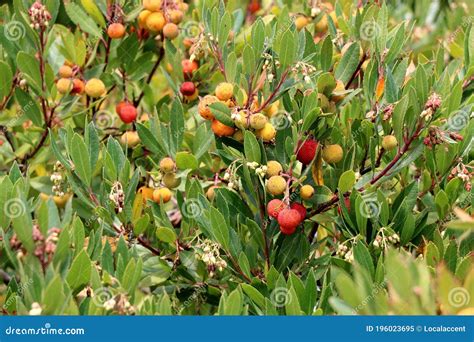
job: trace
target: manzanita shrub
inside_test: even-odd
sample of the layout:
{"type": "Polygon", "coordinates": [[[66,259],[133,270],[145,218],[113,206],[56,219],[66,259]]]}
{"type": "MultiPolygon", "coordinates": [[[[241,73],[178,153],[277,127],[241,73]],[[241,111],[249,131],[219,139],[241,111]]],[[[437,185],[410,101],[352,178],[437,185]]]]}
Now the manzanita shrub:
{"type": "Polygon", "coordinates": [[[0,8],[0,129],[0,241],[1,303],[3,314],[155,315],[160,314],[244,315],[399,314],[472,314],[474,309],[473,230],[473,123],[474,34],[472,1],[275,1],[159,0],[105,1],[16,0],[0,8]]]}

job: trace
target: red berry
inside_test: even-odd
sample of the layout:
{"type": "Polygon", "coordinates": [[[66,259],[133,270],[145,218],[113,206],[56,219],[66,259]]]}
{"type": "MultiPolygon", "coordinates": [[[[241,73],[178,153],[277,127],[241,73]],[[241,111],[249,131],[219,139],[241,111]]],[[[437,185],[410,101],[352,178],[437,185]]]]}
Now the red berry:
{"type": "Polygon", "coordinates": [[[297,210],[301,217],[301,223],[306,217],[306,209],[301,203],[295,202],[290,205],[291,210],[292,209],[293,209],[297,210]]]}
{"type": "Polygon", "coordinates": [[[270,201],[269,201],[267,205],[267,211],[270,217],[277,218],[279,213],[286,207],[283,201],[282,201],[278,199],[274,199],[270,201]]]}
{"type": "MultiPolygon", "coordinates": [[[[350,199],[351,198],[345,197],[344,202],[345,206],[350,214],[350,210],[351,208],[350,209],[351,204],[350,199]]],[[[341,214],[342,214],[341,204],[340,206],[339,204],[338,209],[338,213],[341,214]]]]}
{"type": "Polygon", "coordinates": [[[301,220],[301,216],[297,209],[290,209],[288,208],[283,210],[278,214],[278,222],[280,226],[280,231],[284,234],[289,235],[293,233],[296,229],[296,227],[300,224],[301,220]]]}
{"type": "Polygon", "coordinates": [[[297,159],[304,165],[308,165],[314,159],[318,145],[318,142],[315,140],[310,138],[303,142],[303,143],[299,145],[297,155],[297,159]]]}
{"type": "Polygon", "coordinates": [[[180,88],[180,92],[185,96],[189,96],[193,95],[196,89],[196,88],[193,82],[191,82],[187,81],[182,84],[180,88]]]}
{"type": "Polygon", "coordinates": [[[116,105],[116,111],[122,121],[127,124],[132,122],[136,120],[137,116],[137,111],[136,109],[131,103],[123,101],[116,105]]]}
{"type": "Polygon", "coordinates": [[[248,9],[251,14],[255,14],[260,8],[260,5],[258,0],[251,0],[251,1],[248,6],[248,9]]]}

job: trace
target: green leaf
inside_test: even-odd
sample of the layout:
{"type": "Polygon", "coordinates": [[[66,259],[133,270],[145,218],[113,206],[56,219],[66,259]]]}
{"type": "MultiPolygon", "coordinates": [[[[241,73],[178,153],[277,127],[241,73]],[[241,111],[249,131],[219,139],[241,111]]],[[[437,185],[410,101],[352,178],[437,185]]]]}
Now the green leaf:
{"type": "Polygon", "coordinates": [[[72,290],[76,293],[85,285],[89,282],[91,273],[91,261],[88,255],[85,250],[82,250],[76,257],[73,261],[71,267],[68,272],[66,278],[67,283],[68,283],[72,290]]]}
{"type": "Polygon", "coordinates": [[[39,94],[42,94],[41,77],[39,64],[38,59],[31,55],[25,52],[20,51],[16,58],[18,68],[22,73],[23,77],[27,80],[28,84],[34,88],[39,94]]]}
{"type": "Polygon", "coordinates": [[[220,243],[225,249],[229,249],[229,228],[223,215],[215,208],[211,206],[210,211],[210,221],[213,234],[218,243],[220,243]]]}
{"type": "Polygon", "coordinates": [[[30,94],[24,91],[20,88],[15,88],[15,97],[22,110],[17,113],[18,120],[20,120],[23,114],[32,121],[34,125],[41,127],[43,124],[43,119],[41,111],[37,101],[32,98],[30,94]]]}
{"type": "Polygon", "coordinates": [[[176,165],[178,169],[184,170],[189,169],[194,170],[198,168],[198,161],[194,155],[188,152],[184,151],[176,153],[176,165]]]}
{"type": "Polygon", "coordinates": [[[296,55],[297,45],[297,41],[294,36],[292,31],[288,28],[283,34],[281,38],[280,48],[278,52],[279,60],[283,68],[285,68],[292,64],[295,59],[296,55]]]}
{"type": "Polygon", "coordinates": [[[156,235],[158,239],[162,241],[167,243],[172,244],[176,241],[177,237],[176,233],[171,228],[165,227],[160,227],[156,229],[156,235]]]}
{"type": "Polygon", "coordinates": [[[332,40],[330,35],[327,35],[321,47],[320,58],[321,67],[323,71],[329,71],[331,67],[332,63],[333,51],[333,47],[332,40]]]}
{"type": "Polygon", "coordinates": [[[436,195],[435,200],[436,207],[438,214],[439,218],[442,219],[445,217],[449,209],[449,201],[448,197],[444,191],[440,190],[436,195]]]}
{"type": "Polygon", "coordinates": [[[236,290],[232,291],[225,301],[224,312],[225,315],[240,315],[242,311],[243,302],[242,297],[242,295],[239,289],[234,289],[236,290]]]}
{"type": "Polygon", "coordinates": [[[33,224],[31,216],[30,209],[25,197],[23,188],[20,185],[22,184],[17,182],[15,185],[11,198],[7,199],[3,207],[2,215],[4,214],[11,219],[14,230],[22,244],[26,248],[28,252],[33,253],[35,246],[33,239],[33,224]]]}
{"type": "Polygon", "coordinates": [[[92,176],[91,172],[91,168],[88,151],[85,143],[81,136],[76,133],[72,138],[71,155],[72,160],[74,164],[74,169],[77,174],[82,181],[88,186],[90,185],[92,176]]]}
{"type": "Polygon", "coordinates": [[[258,306],[262,309],[265,307],[265,298],[257,289],[252,286],[248,284],[241,284],[241,286],[246,295],[258,306]]]}
{"type": "Polygon", "coordinates": [[[335,71],[335,79],[342,81],[345,85],[349,81],[353,74],[356,70],[359,63],[360,57],[360,45],[356,42],[351,44],[347,51],[342,57],[335,71]]]}
{"type": "Polygon", "coordinates": [[[94,37],[99,37],[103,34],[101,30],[94,21],[78,4],[71,2],[65,4],[65,9],[67,14],[72,21],[81,28],[81,30],[92,35],[94,37]]]}
{"type": "Polygon", "coordinates": [[[363,242],[359,241],[353,248],[354,258],[355,261],[360,265],[366,269],[372,277],[373,277],[375,273],[375,269],[372,258],[369,252],[369,251],[363,242]]]}
{"type": "Polygon", "coordinates": [[[234,126],[234,122],[231,118],[231,111],[229,107],[225,104],[221,102],[218,102],[211,104],[208,106],[216,119],[225,125],[232,127],[234,126]]]}
{"type": "Polygon", "coordinates": [[[347,170],[349,171],[346,171],[340,176],[338,186],[339,190],[341,193],[345,193],[351,190],[354,185],[356,181],[355,171],[351,170],[347,170]]]}
{"type": "Polygon", "coordinates": [[[97,6],[92,0],[81,0],[81,3],[84,8],[89,15],[93,18],[96,23],[102,27],[105,27],[106,25],[105,19],[97,6]]]}
{"type": "Polygon", "coordinates": [[[261,159],[261,155],[260,146],[254,134],[249,131],[245,131],[244,138],[244,148],[245,154],[247,161],[260,163],[261,159]]]}
{"type": "Polygon", "coordinates": [[[144,146],[152,152],[160,157],[164,156],[166,154],[163,148],[160,144],[155,136],[150,130],[150,129],[143,125],[144,124],[136,123],[137,132],[138,132],[140,139],[144,146]]]}
{"type": "Polygon", "coordinates": [[[11,70],[9,66],[6,62],[0,60],[0,99],[2,99],[6,96],[8,95],[12,86],[13,75],[11,70]]]}

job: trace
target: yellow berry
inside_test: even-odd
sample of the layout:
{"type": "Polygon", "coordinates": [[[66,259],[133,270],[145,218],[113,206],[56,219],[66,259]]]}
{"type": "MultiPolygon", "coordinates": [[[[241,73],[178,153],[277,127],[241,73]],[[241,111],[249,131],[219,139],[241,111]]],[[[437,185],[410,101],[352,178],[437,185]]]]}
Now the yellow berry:
{"type": "Polygon", "coordinates": [[[268,118],[264,115],[260,113],[257,113],[250,116],[250,126],[254,129],[259,130],[264,128],[268,121],[268,118]]]}
{"type": "Polygon", "coordinates": [[[342,160],[343,156],[343,150],[341,146],[337,144],[333,144],[335,145],[327,145],[323,148],[322,155],[323,158],[325,162],[330,164],[335,163],[337,163],[342,160]]]}
{"type": "Polygon", "coordinates": [[[226,101],[230,99],[233,95],[233,84],[226,82],[221,82],[216,88],[216,95],[218,99],[222,101],[226,101]]]}
{"type": "Polygon", "coordinates": [[[263,128],[259,130],[256,131],[257,136],[261,138],[264,142],[268,142],[275,138],[276,134],[276,130],[274,126],[271,123],[267,122],[263,128]]]}
{"type": "Polygon", "coordinates": [[[276,176],[280,174],[283,170],[282,166],[278,161],[272,160],[267,162],[267,168],[266,175],[269,177],[276,176]]]}
{"type": "Polygon", "coordinates": [[[70,92],[72,88],[73,84],[72,80],[71,80],[67,78],[63,78],[59,79],[56,85],[57,89],[60,94],[66,94],[70,92]]]}
{"type": "Polygon", "coordinates": [[[155,12],[159,10],[160,10],[162,2],[161,0],[143,0],[143,7],[147,10],[152,11],[150,12],[155,12]]]}
{"type": "Polygon", "coordinates": [[[298,16],[295,20],[295,25],[298,31],[299,31],[304,28],[304,27],[308,25],[309,21],[306,17],[302,16],[298,16]]]}
{"type": "Polygon", "coordinates": [[[175,167],[175,163],[171,158],[167,157],[166,157],[161,160],[159,165],[160,169],[163,173],[166,173],[174,171],[175,167]]]}
{"type": "Polygon", "coordinates": [[[237,141],[242,143],[243,141],[244,143],[244,135],[242,130],[236,130],[234,134],[233,133],[233,138],[237,141]]]}
{"type": "Polygon", "coordinates": [[[216,185],[209,187],[206,193],[206,196],[210,202],[211,201],[215,198],[215,189],[219,187],[218,186],[214,186],[216,185]]]}
{"type": "Polygon", "coordinates": [[[339,80],[337,80],[335,89],[333,91],[333,94],[331,98],[333,101],[338,102],[344,99],[346,95],[342,94],[334,94],[334,93],[341,92],[346,90],[343,82],[339,80]]]}
{"type": "Polygon", "coordinates": [[[141,28],[145,28],[146,26],[146,21],[148,17],[152,12],[148,10],[144,10],[140,12],[138,18],[138,23],[141,28]]]}
{"type": "Polygon", "coordinates": [[[310,185],[303,185],[300,190],[300,195],[302,199],[307,200],[311,198],[313,196],[314,192],[314,188],[310,185]]]}
{"type": "Polygon", "coordinates": [[[85,86],[85,91],[87,95],[93,98],[97,98],[100,97],[106,93],[106,89],[104,84],[101,80],[96,78],[93,78],[88,81],[87,82],[85,86]]]}
{"type": "Polygon", "coordinates": [[[278,176],[273,176],[268,179],[266,186],[267,190],[273,195],[279,195],[283,194],[286,189],[286,183],[285,179],[281,176],[276,175],[278,176]]]}
{"type": "Polygon", "coordinates": [[[146,20],[146,26],[150,31],[154,32],[158,32],[162,30],[166,22],[164,15],[160,12],[154,12],[149,15],[146,20]]]}
{"type": "Polygon", "coordinates": [[[126,131],[128,132],[124,132],[120,139],[122,144],[125,145],[126,145],[131,148],[135,147],[140,141],[140,139],[137,132],[135,131],[126,131]]]}
{"type": "Polygon", "coordinates": [[[386,135],[388,136],[384,136],[382,142],[382,146],[385,150],[389,151],[397,147],[398,143],[398,142],[395,136],[391,135],[386,135]]]}
{"type": "Polygon", "coordinates": [[[59,72],[59,76],[62,78],[69,78],[73,76],[73,71],[71,67],[67,65],[64,65],[60,67],[59,72]]]}

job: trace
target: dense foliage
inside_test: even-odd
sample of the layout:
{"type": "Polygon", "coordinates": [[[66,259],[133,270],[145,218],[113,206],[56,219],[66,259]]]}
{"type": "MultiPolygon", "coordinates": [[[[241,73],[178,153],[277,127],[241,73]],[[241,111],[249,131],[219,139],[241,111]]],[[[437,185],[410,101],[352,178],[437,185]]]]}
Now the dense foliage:
{"type": "Polygon", "coordinates": [[[0,7],[0,274],[0,302],[4,314],[152,315],[157,314],[291,314],[472,314],[474,309],[473,230],[474,123],[472,119],[474,66],[474,4],[470,1],[393,0],[279,1],[155,0],[40,1],[16,0],[0,7]]]}

